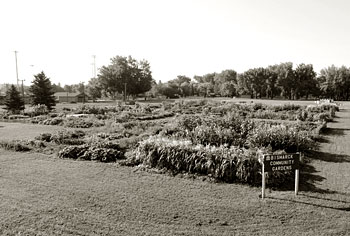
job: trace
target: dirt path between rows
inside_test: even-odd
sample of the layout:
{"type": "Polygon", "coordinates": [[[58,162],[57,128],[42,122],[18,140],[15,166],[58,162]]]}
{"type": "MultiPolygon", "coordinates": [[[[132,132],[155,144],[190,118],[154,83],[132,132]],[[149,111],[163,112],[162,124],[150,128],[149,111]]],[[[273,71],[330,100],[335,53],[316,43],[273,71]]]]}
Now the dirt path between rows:
{"type": "Polygon", "coordinates": [[[350,105],[348,104],[340,108],[340,112],[336,112],[336,117],[334,121],[327,124],[327,128],[323,136],[322,141],[320,144],[319,151],[314,154],[311,161],[312,170],[309,170],[313,176],[313,187],[315,191],[327,193],[335,193],[347,195],[350,195],[350,105]]]}

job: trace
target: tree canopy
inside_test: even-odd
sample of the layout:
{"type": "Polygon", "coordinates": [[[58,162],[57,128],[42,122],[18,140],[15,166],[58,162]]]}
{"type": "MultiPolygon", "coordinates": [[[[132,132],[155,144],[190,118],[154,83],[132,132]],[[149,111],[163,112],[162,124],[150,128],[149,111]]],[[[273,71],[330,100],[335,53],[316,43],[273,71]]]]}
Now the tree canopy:
{"type": "Polygon", "coordinates": [[[44,72],[42,70],[42,72],[36,75],[34,75],[35,79],[33,81],[31,86],[29,90],[31,94],[32,104],[33,105],[40,105],[38,104],[45,105],[50,111],[56,104],[54,94],[53,86],[51,84],[50,79],[46,76],[44,72]]]}
{"type": "Polygon", "coordinates": [[[130,56],[128,57],[117,56],[112,58],[110,64],[106,66],[102,66],[98,75],[98,79],[99,85],[103,90],[105,94],[110,97],[115,98],[117,93],[121,94],[125,92],[126,88],[126,94],[134,96],[138,94],[146,92],[151,89],[153,80],[150,65],[146,60],[137,61],[130,56]]]}
{"type": "Polygon", "coordinates": [[[13,85],[11,85],[6,92],[5,104],[5,108],[4,109],[14,114],[18,114],[22,109],[23,111],[25,107],[24,102],[19,92],[15,86],[13,85]]]}

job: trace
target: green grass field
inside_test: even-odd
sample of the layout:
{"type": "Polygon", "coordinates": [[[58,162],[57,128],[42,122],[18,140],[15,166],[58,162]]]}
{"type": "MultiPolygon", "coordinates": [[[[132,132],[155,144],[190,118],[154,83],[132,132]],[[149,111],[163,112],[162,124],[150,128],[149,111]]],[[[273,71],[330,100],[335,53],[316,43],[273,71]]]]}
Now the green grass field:
{"type": "MultiPolygon", "coordinates": [[[[216,183],[205,177],[197,177],[185,174],[172,176],[159,170],[148,169],[144,167],[124,167],[114,163],[105,163],[59,159],[54,155],[47,155],[35,153],[18,153],[0,150],[0,193],[1,197],[0,210],[0,235],[7,235],[348,235],[350,231],[350,129],[350,103],[344,103],[334,122],[329,123],[319,150],[306,158],[306,168],[301,171],[300,194],[294,197],[293,187],[283,191],[268,188],[266,199],[259,198],[262,188],[235,184],[216,183]]],[[[24,124],[0,123],[0,139],[22,139],[32,138],[43,132],[51,132],[61,127],[24,124]]]]}

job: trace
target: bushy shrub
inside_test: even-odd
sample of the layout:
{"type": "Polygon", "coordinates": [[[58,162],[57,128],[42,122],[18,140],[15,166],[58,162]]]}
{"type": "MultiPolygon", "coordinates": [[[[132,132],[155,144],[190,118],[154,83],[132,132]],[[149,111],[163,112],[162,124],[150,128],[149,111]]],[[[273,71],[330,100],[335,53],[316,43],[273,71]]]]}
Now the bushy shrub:
{"type": "Polygon", "coordinates": [[[58,152],[58,157],[63,158],[79,159],[86,160],[92,160],[104,162],[114,162],[120,159],[124,159],[124,155],[125,151],[117,144],[108,142],[104,143],[96,142],[98,143],[92,143],[76,146],[68,146],[64,148],[58,152]]]}
{"type": "Polygon", "coordinates": [[[279,105],[272,106],[272,110],[275,112],[286,111],[296,111],[304,108],[303,107],[303,106],[298,105],[294,104],[288,103],[289,104],[279,105]]]}
{"type": "Polygon", "coordinates": [[[223,145],[234,146],[238,146],[243,147],[245,143],[247,136],[252,128],[256,127],[254,121],[243,119],[232,114],[233,113],[229,113],[223,117],[217,117],[185,116],[179,119],[173,129],[165,129],[161,134],[168,136],[172,136],[190,140],[194,144],[211,145],[218,146],[223,145]]]}
{"type": "Polygon", "coordinates": [[[87,118],[73,117],[69,117],[64,120],[64,125],[65,127],[74,128],[86,128],[95,127],[99,127],[104,125],[104,122],[97,119],[87,118]]]}
{"type": "Polygon", "coordinates": [[[143,116],[135,118],[138,120],[149,120],[160,119],[174,116],[174,113],[170,112],[163,112],[165,113],[151,115],[147,116],[143,116]]]}
{"type": "Polygon", "coordinates": [[[63,124],[65,120],[64,118],[60,117],[55,117],[53,118],[48,118],[44,120],[39,122],[39,124],[48,125],[63,125],[63,124]]]}
{"type": "Polygon", "coordinates": [[[124,134],[118,133],[97,133],[95,136],[100,139],[107,140],[115,140],[120,139],[125,137],[124,134]]]}
{"type": "MultiPolygon", "coordinates": [[[[195,174],[207,175],[219,180],[226,182],[237,182],[246,183],[254,185],[261,183],[261,165],[259,162],[259,152],[255,149],[242,149],[234,147],[229,148],[224,146],[216,147],[199,145],[193,146],[190,141],[180,140],[173,140],[156,137],[152,137],[147,140],[140,142],[138,147],[128,159],[128,164],[135,165],[142,164],[161,169],[165,168],[176,174],[183,172],[195,174]]],[[[284,177],[284,174],[279,180],[284,177]]],[[[271,184],[274,184],[272,179],[271,184]]]]}
{"type": "Polygon", "coordinates": [[[65,130],[63,131],[59,131],[53,134],[51,137],[50,141],[54,142],[58,144],[75,145],[83,144],[85,142],[81,139],[85,136],[85,133],[83,131],[79,130],[65,130]]]}
{"type": "Polygon", "coordinates": [[[203,117],[199,116],[183,116],[178,120],[178,124],[179,129],[188,130],[190,131],[194,129],[198,126],[202,125],[204,122],[203,117]]]}
{"type": "Polygon", "coordinates": [[[26,114],[32,117],[34,116],[45,115],[49,113],[49,110],[46,105],[42,104],[37,104],[39,105],[35,105],[28,108],[24,110],[25,114],[26,114]]]}
{"type": "Polygon", "coordinates": [[[329,112],[320,112],[322,113],[317,113],[313,115],[313,121],[324,121],[329,122],[333,120],[332,114],[329,112]]]}
{"type": "Polygon", "coordinates": [[[79,145],[84,143],[84,140],[81,139],[84,138],[85,134],[83,131],[79,130],[62,130],[64,131],[59,131],[53,134],[49,133],[43,133],[36,137],[34,138],[37,140],[48,142],[52,142],[57,144],[74,145],[79,145]]]}
{"type": "Polygon", "coordinates": [[[74,111],[75,114],[89,114],[100,115],[104,115],[110,112],[115,113],[116,113],[122,110],[122,106],[103,106],[105,107],[89,105],[84,104],[77,107],[74,111]]]}
{"type": "Polygon", "coordinates": [[[257,128],[252,131],[248,137],[247,142],[250,147],[252,148],[271,147],[272,151],[281,150],[291,153],[291,152],[304,151],[314,148],[315,143],[312,139],[312,135],[306,131],[298,131],[296,128],[283,125],[276,125],[272,126],[267,124],[257,128]]]}
{"type": "Polygon", "coordinates": [[[7,141],[4,140],[0,141],[0,147],[6,149],[4,150],[9,150],[19,152],[24,152],[32,150],[26,142],[27,141],[19,140],[15,140],[7,141]]]}
{"type": "Polygon", "coordinates": [[[19,120],[28,119],[29,117],[30,116],[22,115],[10,115],[9,114],[8,119],[13,120],[19,120]]]}
{"type": "Polygon", "coordinates": [[[40,116],[32,117],[30,120],[31,123],[36,124],[42,123],[43,121],[47,119],[47,116],[46,115],[42,115],[40,116]]]}
{"type": "Polygon", "coordinates": [[[219,146],[223,145],[234,146],[243,146],[245,139],[241,135],[241,134],[236,132],[233,128],[226,128],[219,126],[213,125],[209,126],[205,125],[201,125],[196,127],[196,128],[189,132],[189,131],[185,132],[181,132],[181,136],[190,140],[195,144],[210,145],[219,146]]]}
{"type": "Polygon", "coordinates": [[[265,109],[265,106],[261,103],[254,103],[252,107],[254,111],[261,110],[265,109]]]}
{"type": "Polygon", "coordinates": [[[52,134],[50,133],[41,133],[40,135],[35,137],[36,141],[37,140],[48,142],[51,142],[51,138],[52,134]]]}

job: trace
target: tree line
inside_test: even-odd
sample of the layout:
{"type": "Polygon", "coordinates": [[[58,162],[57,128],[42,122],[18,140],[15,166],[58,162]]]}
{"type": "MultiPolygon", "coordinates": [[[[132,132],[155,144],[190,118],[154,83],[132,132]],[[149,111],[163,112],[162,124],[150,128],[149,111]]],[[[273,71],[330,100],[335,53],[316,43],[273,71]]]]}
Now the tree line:
{"type": "Polygon", "coordinates": [[[160,94],[170,98],[179,96],[183,97],[196,95],[199,96],[216,96],[229,97],[247,95],[253,98],[265,98],[272,99],[276,97],[281,97],[292,100],[297,99],[307,99],[311,97],[318,98],[331,98],[337,100],[349,100],[350,92],[350,68],[343,66],[339,68],[333,65],[321,70],[319,76],[314,70],[312,64],[299,64],[294,68],[292,62],[287,62],[269,66],[265,68],[262,67],[250,69],[240,74],[233,70],[225,70],[220,73],[209,73],[202,76],[194,76],[193,80],[186,76],[181,75],[176,78],[165,83],[159,82],[153,89],[153,94],[160,94]]]}
{"type": "MultiPolygon", "coordinates": [[[[185,75],[181,75],[163,84],[160,80],[157,84],[153,79],[149,62],[145,60],[137,60],[131,57],[116,56],[110,59],[110,64],[101,67],[96,78],[91,78],[86,86],[82,83],[64,86],[52,84],[43,72],[35,75],[31,86],[25,91],[31,95],[32,105],[45,104],[50,110],[55,104],[54,92],[73,92],[86,93],[93,100],[103,97],[112,99],[116,99],[119,94],[125,97],[135,97],[141,94],[155,97],[161,95],[170,98],[193,96],[213,96],[230,97],[247,95],[253,98],[265,98],[272,99],[281,97],[287,99],[329,98],[336,100],[349,100],[350,94],[350,68],[344,66],[340,67],[332,66],[322,69],[318,75],[314,70],[312,64],[300,64],[295,66],[290,62],[250,69],[242,73],[238,73],[232,69],[225,70],[219,73],[209,73],[201,76],[195,75],[192,79],[185,75]]],[[[5,106],[13,112],[24,109],[23,99],[15,86],[7,88],[5,106]]]]}
{"type": "Polygon", "coordinates": [[[210,73],[200,76],[196,75],[192,78],[185,75],[179,75],[175,78],[163,84],[160,80],[157,84],[153,79],[149,62],[145,60],[137,60],[131,57],[116,56],[110,59],[110,64],[101,67],[96,78],[91,78],[86,86],[82,83],[74,85],[65,85],[63,89],[58,85],[53,85],[55,92],[61,91],[87,93],[93,101],[101,97],[115,99],[122,94],[125,97],[135,97],[141,94],[156,97],[160,95],[170,98],[193,96],[200,96],[204,97],[211,96],[232,97],[237,96],[249,96],[252,98],[262,98],[273,99],[277,97],[293,100],[298,99],[321,98],[330,98],[336,100],[349,100],[350,92],[350,69],[344,66],[340,67],[332,66],[322,69],[318,75],[311,64],[301,64],[295,65],[291,62],[287,62],[269,66],[249,69],[241,74],[232,69],[228,69],[218,73],[210,73]]]}

